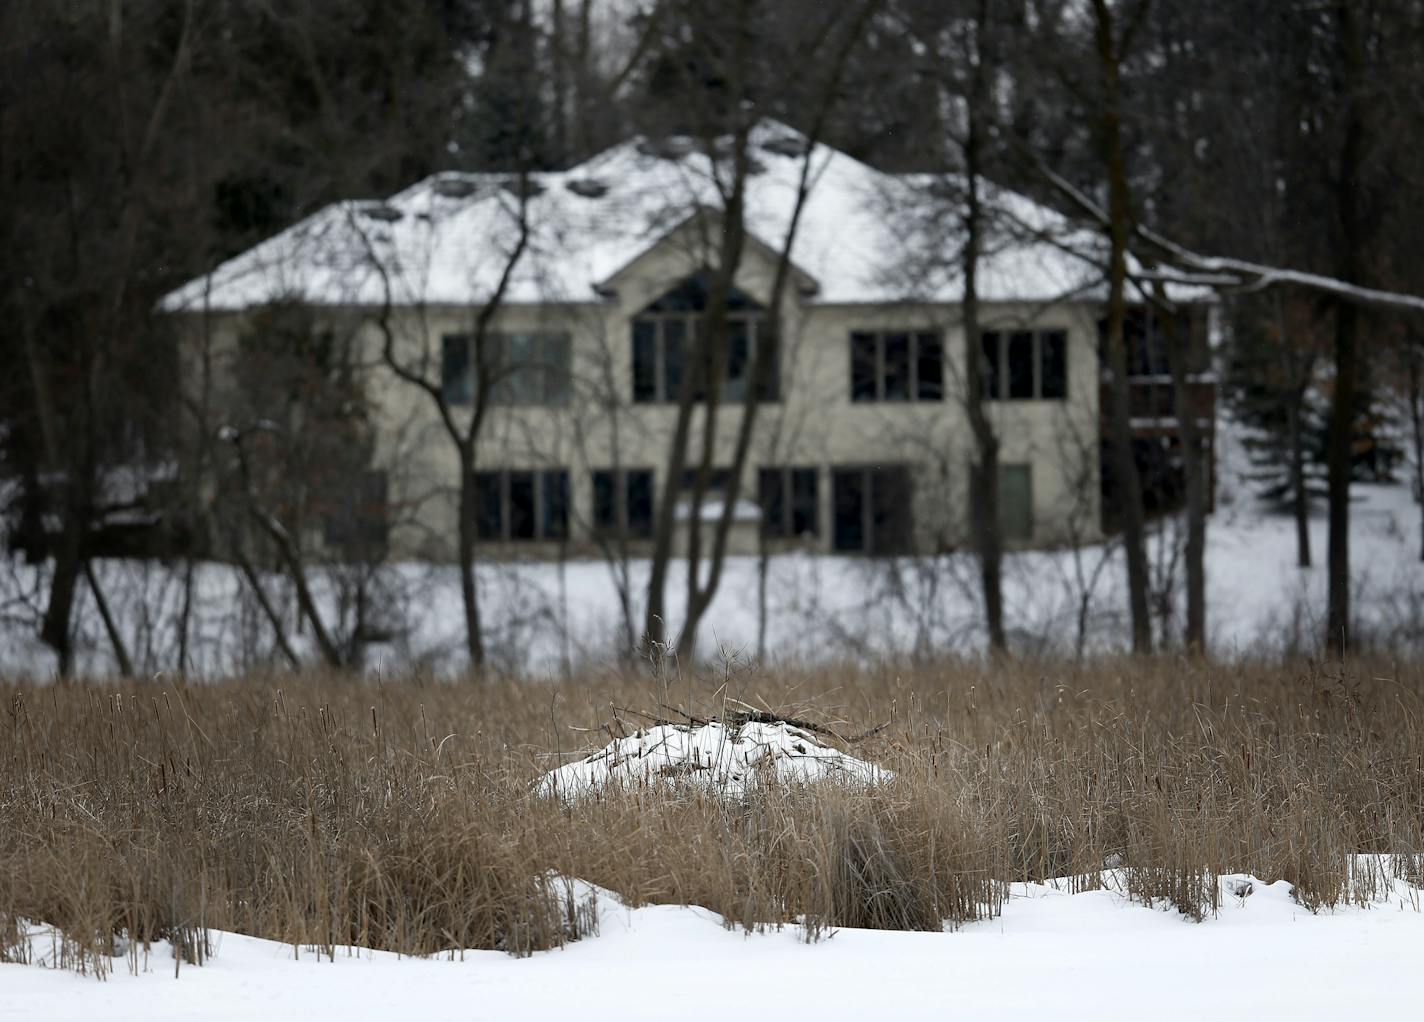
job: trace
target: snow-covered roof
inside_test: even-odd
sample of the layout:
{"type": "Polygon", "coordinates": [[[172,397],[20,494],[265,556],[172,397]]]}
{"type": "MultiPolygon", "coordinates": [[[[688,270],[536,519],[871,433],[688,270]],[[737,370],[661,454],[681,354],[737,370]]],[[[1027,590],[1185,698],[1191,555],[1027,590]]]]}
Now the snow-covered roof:
{"type": "MultiPolygon", "coordinates": [[[[518,238],[519,179],[505,175],[445,173],[434,175],[385,200],[338,201],[173,292],[161,303],[166,310],[236,310],[283,298],[330,305],[380,305],[389,293],[393,304],[476,305],[491,296],[518,238]]],[[[721,209],[715,176],[728,168],[690,142],[654,145],[634,138],[564,172],[530,174],[526,191],[530,241],[512,276],[504,301],[519,304],[589,302],[617,273],[701,211],[721,209]]],[[[810,282],[808,301],[841,304],[959,300],[962,278],[956,262],[963,235],[952,203],[943,202],[946,180],[884,173],[823,144],[812,149],[810,190],[791,253],[794,265],[810,282]]],[[[984,183],[994,214],[979,275],[980,296],[987,301],[1051,301],[1082,296],[1102,279],[1090,256],[1101,250],[1101,240],[1032,200],[984,183]]],[[[781,250],[797,193],[806,139],[788,127],[769,120],[760,122],[749,139],[756,172],[747,179],[746,222],[749,234],[773,251],[781,250]]]]}

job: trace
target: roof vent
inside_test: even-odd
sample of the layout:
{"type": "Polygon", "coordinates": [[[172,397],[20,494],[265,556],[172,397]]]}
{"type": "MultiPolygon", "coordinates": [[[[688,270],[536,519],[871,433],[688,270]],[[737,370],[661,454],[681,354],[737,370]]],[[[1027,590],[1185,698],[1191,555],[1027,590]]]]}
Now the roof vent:
{"type": "Polygon", "coordinates": [[[591,199],[601,197],[609,191],[608,186],[603,182],[593,178],[581,178],[568,181],[565,186],[569,191],[579,196],[591,199]]]}
{"type": "Polygon", "coordinates": [[[768,140],[761,145],[762,149],[774,154],[789,157],[800,157],[805,156],[809,149],[807,140],[799,136],[785,135],[768,140]]]}
{"type": "Polygon", "coordinates": [[[668,136],[664,137],[643,139],[637,145],[638,151],[644,155],[669,160],[679,160],[691,154],[694,149],[693,141],[686,136],[668,136]]]}
{"type": "Polygon", "coordinates": [[[451,175],[439,177],[435,180],[433,187],[434,193],[442,197],[458,199],[470,196],[478,189],[478,184],[471,177],[451,175]]]}
{"type": "Polygon", "coordinates": [[[502,187],[514,195],[527,199],[535,197],[541,194],[546,190],[544,185],[532,177],[525,177],[513,176],[502,182],[502,187]]]}
{"type": "Polygon", "coordinates": [[[395,207],[381,202],[373,202],[365,205],[360,211],[363,215],[371,219],[387,223],[398,221],[403,217],[403,213],[395,207]]]}

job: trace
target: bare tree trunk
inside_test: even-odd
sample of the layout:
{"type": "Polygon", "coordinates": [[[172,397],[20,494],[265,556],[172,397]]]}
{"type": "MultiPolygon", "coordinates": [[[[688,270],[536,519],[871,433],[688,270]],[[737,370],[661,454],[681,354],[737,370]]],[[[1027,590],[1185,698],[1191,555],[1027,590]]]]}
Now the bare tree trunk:
{"type": "Polygon", "coordinates": [[[260,576],[234,534],[230,545],[231,551],[259,606],[272,628],[275,640],[281,652],[293,668],[300,668],[302,662],[288,640],[280,614],[272,604],[261,584],[260,576]]]}
{"type": "Polygon", "coordinates": [[[1420,504],[1420,560],[1424,562],[1424,385],[1421,381],[1420,364],[1420,340],[1412,336],[1407,343],[1406,357],[1409,407],[1412,430],[1415,468],[1415,496],[1420,504]]]}
{"type": "Polygon", "coordinates": [[[1304,439],[1301,415],[1304,393],[1304,389],[1294,389],[1288,400],[1287,409],[1287,429],[1290,446],[1292,501],[1297,543],[1297,567],[1308,568],[1312,564],[1309,518],[1308,494],[1306,481],[1304,439]]]}
{"type": "Polygon", "coordinates": [[[531,231],[528,203],[531,190],[527,166],[518,173],[517,241],[503,264],[495,289],[477,311],[472,340],[476,364],[474,403],[468,424],[461,426],[439,382],[426,378],[424,364],[412,367],[401,362],[393,320],[393,295],[389,268],[353,216],[349,221],[366,247],[367,260],[382,281],[382,300],[375,322],[382,339],[382,362],[400,379],[426,393],[446,435],[457,452],[461,475],[458,493],[457,547],[468,656],[472,672],[478,675],[484,670],[485,656],[476,579],[475,473],[477,444],[491,401],[498,368],[490,359],[488,340],[494,319],[502,308],[517,266],[529,245],[531,231]]]}
{"type": "Polygon", "coordinates": [[[183,587],[183,596],[178,625],[178,659],[177,668],[180,675],[186,677],[190,669],[189,660],[189,648],[194,589],[194,559],[191,553],[185,556],[183,587]]]}
{"type": "Polygon", "coordinates": [[[768,587],[771,553],[767,537],[763,534],[759,539],[757,570],[757,662],[764,661],[766,654],[768,623],[768,587]]]}
{"type": "Polygon", "coordinates": [[[1356,362],[1355,341],[1357,310],[1351,305],[1342,302],[1336,309],[1337,321],[1334,349],[1335,363],[1334,392],[1332,396],[1328,450],[1328,599],[1326,649],[1332,653],[1341,656],[1349,647],[1349,591],[1350,577],[1349,554],[1349,498],[1352,455],[1353,408],[1356,383],[1356,362]]]}
{"type": "Polygon", "coordinates": [[[1159,305],[1164,307],[1164,328],[1185,478],[1185,493],[1187,532],[1185,547],[1187,602],[1185,645],[1189,653],[1203,654],[1206,647],[1206,589],[1205,566],[1206,518],[1206,483],[1202,439],[1188,387],[1189,353],[1181,335],[1180,323],[1166,302],[1165,286],[1159,283],[1156,288],[1159,305]]]}
{"type": "Polygon", "coordinates": [[[111,613],[107,600],[99,583],[91,561],[85,559],[83,567],[84,573],[114,654],[120,678],[134,678],[135,674],[131,659],[119,628],[111,613]]]}
{"type": "MultiPolygon", "coordinates": [[[[749,165],[745,124],[734,141],[735,174],[728,218],[736,233],[724,237],[724,255],[728,246],[735,257],[724,277],[725,289],[712,299],[706,333],[719,343],[708,363],[716,377],[709,382],[703,456],[696,484],[690,530],[688,614],[677,647],[681,659],[694,653],[698,625],[716,595],[724,565],[729,533],[733,521],[762,396],[781,348],[783,301],[791,269],[791,253],[809,192],[811,160],[839,90],[840,81],[848,60],[881,0],[865,0],[830,60],[826,78],[807,137],[796,198],[779,254],[769,302],[767,343],[758,342],[751,361],[732,462],[728,470],[721,514],[716,522],[706,584],[697,585],[699,524],[696,520],[706,472],[710,469],[711,439],[717,405],[717,390],[726,357],[726,302],[745,236],[743,204],[749,165]]],[[[738,6],[738,19],[746,19],[745,4],[738,6]]],[[[737,30],[737,45],[740,49],[746,32],[737,30]]],[[[738,76],[744,58],[739,49],[737,59],[738,76]]],[[[739,78],[732,94],[741,95],[739,78]]]]}
{"type": "Polygon", "coordinates": [[[272,541],[285,565],[293,584],[300,613],[311,627],[313,636],[324,659],[330,667],[338,668],[343,665],[342,656],[324,625],[310,585],[304,565],[291,536],[270,515],[252,505],[252,516],[262,527],[272,541]]]}
{"type": "Polygon", "coordinates": [[[1312,562],[1309,528],[1309,499],[1305,468],[1305,451],[1302,412],[1313,369],[1313,356],[1307,354],[1297,361],[1281,295],[1276,293],[1273,303],[1277,333],[1286,352],[1293,374],[1292,385],[1287,397],[1285,411],[1288,443],[1290,447],[1290,481],[1296,537],[1298,567],[1309,568],[1312,562]]]}
{"type": "Polygon", "coordinates": [[[83,559],[78,538],[69,534],[73,530],[66,529],[59,547],[54,553],[54,567],[40,637],[56,654],[58,676],[67,678],[72,670],[73,648],[71,630],[72,611],[79,576],[83,568],[83,559]]]}
{"type": "MultiPolygon", "coordinates": [[[[1337,302],[1334,347],[1335,373],[1331,407],[1327,466],[1328,476],[1328,594],[1326,651],[1342,656],[1349,647],[1350,602],[1349,507],[1352,461],[1353,417],[1357,376],[1356,353],[1359,310],[1351,301],[1337,302]]],[[[1343,278],[1350,284],[1361,283],[1362,251],[1362,200],[1357,179],[1364,157],[1365,141],[1363,120],[1354,91],[1366,64],[1359,27],[1348,3],[1339,8],[1339,29],[1344,62],[1343,86],[1346,91],[1345,129],[1337,189],[1338,216],[1341,228],[1340,257],[1343,278]]]]}
{"type": "Polygon", "coordinates": [[[474,487],[474,467],[462,456],[461,465],[460,498],[458,504],[459,521],[457,531],[457,541],[462,602],[465,624],[467,653],[472,670],[477,673],[483,670],[485,663],[485,654],[475,566],[476,541],[474,517],[475,502],[474,487]]]}
{"type": "Polygon", "coordinates": [[[40,633],[41,640],[53,650],[57,659],[57,674],[67,678],[72,670],[72,644],[71,625],[74,600],[85,554],[83,549],[87,515],[80,519],[81,503],[76,494],[79,473],[89,471],[87,459],[74,458],[67,467],[61,468],[58,419],[44,361],[36,342],[27,309],[21,306],[20,326],[28,373],[33,392],[42,445],[44,467],[51,473],[62,471],[62,529],[58,545],[53,551],[54,567],[40,633]]]}
{"type": "Polygon", "coordinates": [[[978,556],[986,626],[991,652],[1002,653],[1007,647],[1003,622],[1002,567],[1003,545],[999,524],[998,439],[984,407],[984,391],[988,374],[980,334],[977,279],[981,249],[982,215],[980,184],[982,138],[980,120],[986,86],[984,40],[987,29],[987,3],[981,1],[976,29],[976,63],[967,111],[967,132],[963,147],[967,182],[962,312],[964,343],[966,408],[977,452],[970,472],[970,519],[971,533],[978,556]]]}
{"type": "Polygon", "coordinates": [[[1131,218],[1130,195],[1122,136],[1120,66],[1122,59],[1114,33],[1112,12],[1106,0],[1094,0],[1097,46],[1103,81],[1102,140],[1109,195],[1108,222],[1110,244],[1108,313],[1106,347],[1110,376],[1112,444],[1127,567],[1133,652],[1143,654],[1152,652],[1152,636],[1148,597],[1149,571],[1144,545],[1145,518],[1140,481],[1132,447],[1127,354],[1124,335],[1125,305],[1126,253],[1131,218]]]}

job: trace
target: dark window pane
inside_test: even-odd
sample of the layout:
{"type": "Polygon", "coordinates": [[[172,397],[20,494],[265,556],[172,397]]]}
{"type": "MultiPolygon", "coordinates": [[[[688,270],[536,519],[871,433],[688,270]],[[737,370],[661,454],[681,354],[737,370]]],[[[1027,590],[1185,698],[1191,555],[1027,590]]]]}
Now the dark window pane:
{"type": "Polygon", "coordinates": [[[496,390],[500,397],[500,403],[515,405],[531,405],[540,402],[542,394],[542,356],[540,350],[540,339],[537,335],[525,334],[508,334],[499,338],[500,366],[496,390]]]}
{"type": "Polygon", "coordinates": [[[877,399],[876,374],[876,335],[867,333],[851,333],[851,399],[856,402],[873,401],[877,399]]]}
{"type": "Polygon", "coordinates": [[[501,472],[478,472],[475,476],[475,500],[476,532],[479,539],[486,540],[498,540],[503,538],[503,523],[501,485],[501,472]]]}
{"type": "Polygon", "coordinates": [[[596,470],[592,473],[593,495],[593,523],[596,530],[603,531],[615,531],[618,526],[618,520],[616,500],[615,473],[609,470],[596,470]]]}
{"type": "Polygon", "coordinates": [[[537,537],[534,474],[530,472],[509,472],[508,476],[509,502],[509,526],[508,535],[511,540],[531,540],[537,537]]]}
{"type": "Polygon", "coordinates": [[[747,395],[747,379],[751,354],[750,347],[749,324],[747,320],[738,318],[729,320],[727,324],[727,339],[728,345],[726,367],[726,383],[724,397],[728,402],[740,402],[745,400],[747,395]]]}
{"type": "Polygon", "coordinates": [[[469,404],[472,398],[472,382],[470,368],[470,338],[463,334],[446,334],[442,338],[441,389],[445,400],[452,404],[469,404]]]}
{"type": "Polygon", "coordinates": [[[761,361],[762,368],[758,393],[759,400],[771,402],[779,400],[780,361],[779,348],[770,320],[760,319],[755,322],[755,343],[754,350],[761,361]]]}
{"type": "Polygon", "coordinates": [[[1006,464],[999,466],[999,522],[1001,533],[1004,539],[1023,540],[1031,538],[1033,530],[1032,490],[1030,466],[1006,464]]]}
{"type": "Polygon", "coordinates": [[[1040,334],[1041,358],[1041,397],[1047,399],[1063,399],[1067,397],[1066,333],[1062,331],[1051,331],[1040,334]]]}
{"type": "Polygon", "coordinates": [[[1028,332],[1016,332],[1009,335],[1007,360],[1008,364],[1008,391],[1007,396],[1011,399],[1028,399],[1034,397],[1033,372],[1033,334],[1028,332]]]}
{"type": "Polygon", "coordinates": [[[567,403],[570,388],[571,374],[571,350],[570,339],[567,334],[551,334],[544,337],[543,402],[552,405],[563,405],[567,403]]]}
{"type": "Polygon", "coordinates": [[[878,555],[895,555],[909,552],[912,542],[911,487],[908,469],[899,466],[872,471],[871,476],[871,509],[872,531],[869,551],[878,555]]]}
{"type": "Polygon", "coordinates": [[[901,332],[884,335],[884,401],[905,401],[910,399],[910,336],[901,332]]]}
{"type": "Polygon", "coordinates": [[[561,470],[542,472],[542,539],[566,539],[568,535],[568,472],[561,470]]]}
{"type": "MultiPolygon", "coordinates": [[[[666,292],[644,310],[648,312],[693,312],[705,310],[709,301],[712,283],[706,272],[699,271],[682,280],[678,285],[666,292]]],[[[756,309],[760,307],[752,298],[734,287],[727,294],[727,308],[731,310],[756,309]]]]}
{"type": "Polygon", "coordinates": [[[807,469],[793,469],[791,473],[791,532],[793,536],[819,535],[818,492],[818,471],[812,467],[807,469]]]}
{"type": "Polygon", "coordinates": [[[917,335],[917,399],[936,401],[943,398],[943,349],[940,335],[931,333],[922,333],[917,335]]]}
{"type": "Polygon", "coordinates": [[[625,473],[626,487],[626,508],[628,535],[645,539],[653,534],[653,473],[649,470],[630,470],[625,473]]]}
{"type": "Polygon", "coordinates": [[[981,338],[981,348],[983,357],[982,378],[983,389],[982,394],[987,401],[1002,398],[1001,335],[997,332],[984,332],[981,338]]]}
{"type": "Polygon", "coordinates": [[[686,320],[678,318],[671,318],[663,320],[663,347],[664,369],[662,401],[677,402],[680,398],[683,375],[686,362],[686,320]]]}
{"type": "Polygon", "coordinates": [[[653,321],[644,319],[634,320],[632,336],[633,360],[633,398],[635,402],[651,402],[657,400],[656,325],[653,321]]]}
{"type": "Polygon", "coordinates": [[[781,468],[761,468],[758,474],[758,503],[762,510],[762,526],[764,535],[771,537],[780,537],[785,535],[785,502],[783,489],[784,473],[781,468]]]}
{"type": "Polygon", "coordinates": [[[833,473],[833,496],[834,530],[833,543],[835,550],[845,552],[859,552],[865,548],[865,512],[864,473],[860,470],[838,470],[833,473]]]}

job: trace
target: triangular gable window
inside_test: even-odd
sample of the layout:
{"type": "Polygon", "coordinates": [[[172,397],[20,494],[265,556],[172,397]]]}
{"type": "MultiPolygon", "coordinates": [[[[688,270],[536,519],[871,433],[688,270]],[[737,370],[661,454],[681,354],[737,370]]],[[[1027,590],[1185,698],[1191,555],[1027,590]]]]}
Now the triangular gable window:
{"type": "MultiPolygon", "coordinates": [[[[678,402],[685,375],[692,371],[703,329],[710,290],[706,272],[690,275],[635,316],[632,325],[633,371],[633,399],[640,403],[678,402]]],[[[728,311],[725,335],[702,346],[703,368],[690,382],[695,400],[706,399],[708,369],[719,360],[724,366],[720,399],[730,402],[745,401],[758,345],[772,345],[772,335],[763,307],[734,287],[728,295],[728,311]]],[[[757,392],[760,401],[776,401],[779,394],[779,358],[776,350],[770,350],[757,392]]]]}

